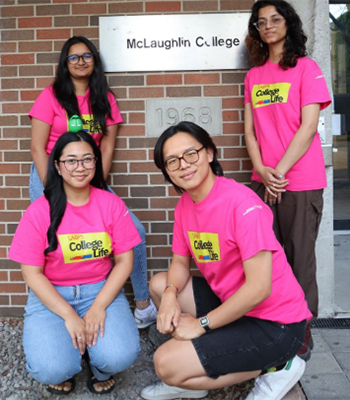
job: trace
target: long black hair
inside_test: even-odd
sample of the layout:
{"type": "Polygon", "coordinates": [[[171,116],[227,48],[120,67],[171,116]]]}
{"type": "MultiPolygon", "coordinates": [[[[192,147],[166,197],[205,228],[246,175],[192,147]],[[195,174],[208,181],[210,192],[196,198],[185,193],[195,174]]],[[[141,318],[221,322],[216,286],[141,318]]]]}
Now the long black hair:
{"type": "Polygon", "coordinates": [[[212,139],[206,130],[194,123],[185,121],[183,121],[175,125],[170,127],[164,131],[158,139],[155,146],[154,153],[154,160],[156,165],[162,172],[165,178],[165,180],[171,183],[179,194],[183,193],[185,190],[173,183],[170,177],[167,172],[164,162],[163,155],[163,148],[166,141],[173,136],[180,132],[184,132],[194,137],[197,141],[203,145],[205,149],[211,149],[213,153],[213,161],[209,164],[214,174],[218,176],[222,176],[224,175],[222,167],[219,162],[217,158],[217,149],[212,139]]]}
{"type": "Polygon", "coordinates": [[[47,232],[48,246],[44,252],[45,255],[56,249],[58,244],[57,239],[56,232],[61,222],[67,206],[67,199],[63,184],[63,178],[58,172],[56,165],[60,158],[64,149],[69,143],[76,142],[86,142],[91,146],[96,160],[95,174],[90,183],[93,186],[98,188],[107,190],[107,185],[104,179],[102,165],[100,150],[92,137],[84,131],[80,131],[76,133],[72,132],[66,132],[58,138],[50,156],[48,164],[48,169],[45,187],[44,194],[49,203],[50,209],[50,225],[47,232]]]}
{"type": "Polygon", "coordinates": [[[247,49],[255,66],[260,66],[265,64],[269,57],[268,45],[261,40],[259,33],[253,24],[258,21],[258,14],[259,10],[268,6],[274,6],[279,14],[284,17],[287,29],[286,39],[284,43],[284,47],[282,57],[279,63],[282,69],[286,69],[290,67],[295,67],[298,59],[307,55],[305,45],[307,41],[307,38],[303,31],[302,24],[300,18],[293,7],[287,2],[283,0],[258,0],[252,7],[252,13],[248,25],[248,34],[245,41],[247,49]]]}
{"type": "Polygon", "coordinates": [[[83,36],[73,36],[65,42],[62,48],[59,59],[56,76],[53,86],[54,93],[58,101],[66,111],[70,119],[74,114],[80,115],[77,99],[75,93],[75,88],[67,66],[67,57],[71,46],[80,43],[85,44],[93,54],[94,58],[94,69],[89,81],[90,95],[89,104],[90,112],[98,122],[104,135],[106,132],[106,115],[111,116],[111,109],[107,95],[110,90],[104,74],[101,60],[98,51],[93,43],[83,36]]]}

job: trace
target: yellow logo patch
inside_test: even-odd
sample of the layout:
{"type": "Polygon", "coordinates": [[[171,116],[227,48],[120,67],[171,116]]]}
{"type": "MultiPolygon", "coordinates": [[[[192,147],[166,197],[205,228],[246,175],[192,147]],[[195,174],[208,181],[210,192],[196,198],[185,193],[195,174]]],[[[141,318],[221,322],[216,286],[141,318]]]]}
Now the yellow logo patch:
{"type": "Polygon", "coordinates": [[[95,232],[95,233],[73,234],[58,235],[58,239],[61,245],[64,261],[66,264],[101,258],[105,257],[111,253],[111,240],[109,235],[105,232],[95,232]]]}
{"type": "Polygon", "coordinates": [[[252,103],[254,108],[258,108],[271,105],[277,103],[286,103],[288,100],[289,92],[291,85],[290,83],[278,83],[274,84],[266,84],[254,85],[252,89],[252,103]]]}
{"type": "Polygon", "coordinates": [[[187,231],[188,235],[191,246],[192,251],[197,261],[197,262],[201,263],[217,261],[220,261],[220,250],[218,234],[214,233],[200,232],[193,232],[187,231]]]}

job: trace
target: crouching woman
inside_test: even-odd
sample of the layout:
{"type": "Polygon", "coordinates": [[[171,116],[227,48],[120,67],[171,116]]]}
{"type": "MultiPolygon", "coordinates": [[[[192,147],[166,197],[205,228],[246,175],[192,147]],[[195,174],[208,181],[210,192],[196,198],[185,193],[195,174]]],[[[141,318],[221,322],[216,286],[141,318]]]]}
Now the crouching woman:
{"type": "Polygon", "coordinates": [[[122,200],[108,191],[103,176],[100,150],[90,135],[81,131],[76,133],[69,132],[62,135],[57,141],[50,156],[46,184],[44,194],[29,206],[19,224],[10,249],[9,258],[20,263],[24,279],[30,289],[25,314],[23,342],[28,372],[38,381],[48,385],[48,390],[55,394],[68,394],[75,389],[74,375],[81,371],[81,358],[83,354],[91,367],[87,386],[92,393],[107,393],[115,389],[113,375],[130,367],[140,352],[138,331],[127,300],[123,292],[123,287],[133,268],[133,249],[141,240],[122,200]]]}

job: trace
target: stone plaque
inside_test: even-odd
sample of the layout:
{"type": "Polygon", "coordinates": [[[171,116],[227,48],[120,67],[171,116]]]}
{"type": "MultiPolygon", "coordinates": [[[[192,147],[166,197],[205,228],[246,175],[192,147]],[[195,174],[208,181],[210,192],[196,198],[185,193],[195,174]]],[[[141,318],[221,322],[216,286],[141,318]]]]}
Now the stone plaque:
{"type": "Polygon", "coordinates": [[[222,135],[222,98],[181,98],[179,99],[150,99],[146,100],[146,135],[152,137],[159,137],[164,130],[173,125],[175,125],[182,121],[188,121],[193,122],[202,127],[212,136],[222,135]]]}

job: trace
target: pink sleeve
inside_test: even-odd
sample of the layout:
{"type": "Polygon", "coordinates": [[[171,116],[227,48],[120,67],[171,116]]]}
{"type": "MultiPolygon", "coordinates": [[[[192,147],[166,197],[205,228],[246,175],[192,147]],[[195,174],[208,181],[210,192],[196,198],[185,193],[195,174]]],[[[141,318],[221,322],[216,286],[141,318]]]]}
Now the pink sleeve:
{"type": "Polygon", "coordinates": [[[251,95],[249,87],[249,78],[248,76],[249,72],[248,72],[245,78],[244,83],[244,104],[251,103],[251,95]]]}
{"type": "Polygon", "coordinates": [[[321,70],[318,66],[313,60],[307,59],[308,63],[305,69],[305,73],[302,77],[301,86],[301,107],[311,104],[320,104],[320,108],[321,110],[327,107],[331,102],[331,100],[325,79],[321,70]]]}
{"type": "Polygon", "coordinates": [[[235,211],[235,221],[234,221],[236,241],[240,251],[242,262],[252,257],[263,250],[274,251],[278,250],[279,245],[272,228],[273,217],[270,209],[263,203],[261,199],[254,195],[246,198],[237,208],[235,211]]]}
{"type": "Polygon", "coordinates": [[[35,101],[33,106],[28,115],[30,118],[34,117],[52,126],[54,117],[55,115],[54,108],[52,104],[52,96],[53,96],[52,92],[51,87],[48,87],[43,90],[35,101]]]}
{"type": "Polygon", "coordinates": [[[36,202],[32,203],[23,216],[18,226],[11,245],[8,257],[13,260],[20,263],[35,266],[45,266],[45,258],[44,251],[47,246],[46,234],[48,225],[45,219],[45,213],[47,210],[42,208],[41,199],[38,199],[36,202]]]}
{"type": "Polygon", "coordinates": [[[183,207],[183,198],[181,198],[178,204],[175,209],[174,216],[173,238],[172,243],[172,251],[176,254],[183,256],[190,256],[191,252],[189,246],[188,238],[184,237],[185,233],[184,233],[181,221],[182,217],[186,218],[186,207],[183,207]]]}
{"type": "Polygon", "coordinates": [[[116,100],[111,92],[108,92],[108,98],[111,108],[111,117],[113,118],[108,117],[106,118],[106,122],[107,126],[117,124],[123,122],[116,100]]]}

